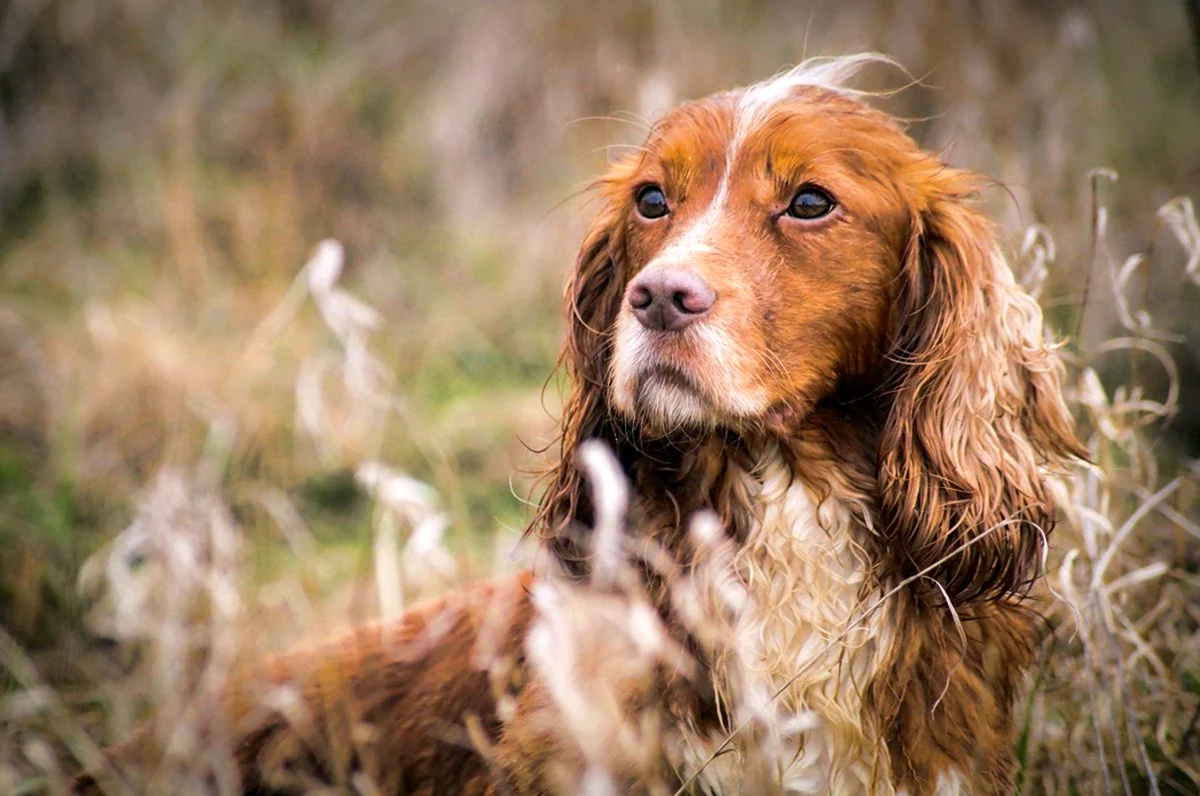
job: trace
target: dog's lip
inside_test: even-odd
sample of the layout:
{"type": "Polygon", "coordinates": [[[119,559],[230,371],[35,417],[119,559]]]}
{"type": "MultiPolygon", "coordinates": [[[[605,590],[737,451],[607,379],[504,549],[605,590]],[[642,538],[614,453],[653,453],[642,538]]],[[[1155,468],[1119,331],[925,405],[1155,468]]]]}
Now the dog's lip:
{"type": "Polygon", "coordinates": [[[712,400],[701,386],[699,381],[684,368],[674,363],[650,362],[641,367],[637,380],[639,391],[655,387],[670,387],[687,392],[696,397],[707,412],[711,412],[713,422],[726,423],[735,428],[750,424],[773,434],[783,437],[791,435],[807,413],[804,404],[787,399],[775,401],[762,411],[749,415],[743,415],[723,410],[720,404],[712,400]]]}
{"type": "Polygon", "coordinates": [[[713,405],[700,386],[697,380],[684,369],[675,364],[659,362],[647,362],[639,369],[634,382],[635,393],[639,407],[645,406],[642,402],[652,393],[664,389],[677,391],[694,397],[707,412],[715,411],[713,405]]]}
{"type": "Polygon", "coordinates": [[[693,392],[699,392],[699,388],[694,379],[683,369],[675,365],[659,362],[646,365],[642,370],[639,380],[643,382],[653,380],[666,383],[672,386],[683,388],[693,392]]]}

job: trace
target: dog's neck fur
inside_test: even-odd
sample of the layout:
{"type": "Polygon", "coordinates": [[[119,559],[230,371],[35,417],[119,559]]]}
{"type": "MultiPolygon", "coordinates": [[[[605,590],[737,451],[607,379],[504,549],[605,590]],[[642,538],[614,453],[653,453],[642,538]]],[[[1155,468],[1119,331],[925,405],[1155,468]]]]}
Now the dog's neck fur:
{"type": "Polygon", "coordinates": [[[891,652],[889,605],[876,605],[883,593],[872,531],[874,470],[867,422],[851,423],[830,413],[821,413],[785,440],[763,436],[715,434],[690,446],[669,446],[638,458],[631,474],[635,490],[635,526],[653,529],[667,549],[678,551],[689,524],[701,510],[712,510],[736,544],[727,565],[745,599],[731,622],[725,642],[708,660],[719,722],[684,739],[678,754],[682,771],[695,770],[731,728],[747,724],[733,750],[705,768],[699,779],[714,792],[739,792],[755,779],[782,784],[786,793],[888,793],[891,789],[890,766],[882,732],[864,713],[864,697],[891,652]]]}
{"type": "MultiPolygon", "coordinates": [[[[686,525],[697,511],[706,509],[716,513],[726,533],[739,543],[744,542],[758,507],[759,489],[755,487],[767,467],[809,484],[820,496],[837,496],[858,503],[863,511],[873,506],[877,468],[878,427],[874,419],[821,409],[810,414],[803,423],[781,435],[758,429],[741,432],[719,430],[692,437],[657,439],[631,439],[628,434],[612,434],[618,457],[624,452],[635,501],[648,527],[662,534],[686,525]]],[[[679,548],[674,537],[659,540],[670,550],[679,548]]]]}
{"type": "MultiPolygon", "coordinates": [[[[875,606],[882,594],[867,547],[872,506],[866,496],[845,494],[833,486],[811,484],[787,462],[778,446],[770,443],[760,453],[754,470],[742,475],[752,502],[746,537],[731,563],[747,599],[732,624],[731,640],[710,663],[714,689],[721,706],[723,730],[749,722],[752,730],[706,774],[707,784],[715,790],[734,793],[745,787],[748,768],[763,767],[757,776],[781,784],[785,793],[888,793],[892,787],[887,752],[879,729],[864,714],[864,697],[888,656],[892,642],[885,605],[875,606]]],[[[698,751],[713,750],[713,738],[697,737],[690,741],[698,751]]]]}
{"type": "MultiPolygon", "coordinates": [[[[1038,635],[1035,617],[1015,598],[958,605],[951,612],[933,588],[919,588],[896,569],[892,531],[879,516],[878,422],[844,412],[819,408],[794,430],[783,434],[715,432],[692,440],[636,440],[609,427],[595,430],[613,445],[631,481],[630,529],[672,554],[685,578],[700,565],[689,529],[703,512],[715,514],[728,554],[724,569],[746,598],[715,643],[706,647],[674,610],[670,584],[647,567],[648,588],[670,626],[690,640],[712,683],[711,693],[701,682],[671,722],[684,731],[678,745],[667,748],[672,764],[686,779],[694,775],[710,793],[784,790],[793,793],[906,793],[915,796],[1012,792],[1012,707],[1038,635]],[[736,727],[733,750],[704,761],[736,727]],[[945,749],[979,749],[970,761],[949,756],[945,749]]],[[[586,578],[588,564],[575,539],[559,535],[549,545],[569,571],[586,578]]],[[[575,503],[573,517],[582,527],[591,523],[589,506],[575,503]]]]}

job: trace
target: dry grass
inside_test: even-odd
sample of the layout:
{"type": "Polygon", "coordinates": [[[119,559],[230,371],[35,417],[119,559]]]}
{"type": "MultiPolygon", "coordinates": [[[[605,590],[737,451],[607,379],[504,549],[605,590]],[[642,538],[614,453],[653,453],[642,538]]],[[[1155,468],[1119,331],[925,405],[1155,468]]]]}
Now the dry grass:
{"type": "MultiPolygon", "coordinates": [[[[811,51],[885,50],[939,91],[914,87],[887,101],[924,143],[1006,182],[993,200],[1057,329],[1071,336],[1072,396],[1095,462],[1062,483],[1069,515],[1054,537],[1044,600],[1053,631],[1023,710],[1023,791],[1035,793],[1195,792],[1200,781],[1200,529],[1194,507],[1198,475],[1181,453],[1197,445],[1195,308],[1200,305],[1200,235],[1189,199],[1200,191],[1200,102],[1181,7],[1100,2],[1088,10],[880,0],[783,8],[778,4],[510,3],[331,3],[309,0],[235,4],[110,0],[19,0],[0,12],[0,514],[0,792],[55,790],[68,764],[95,760],[96,745],[125,735],[152,701],[161,727],[185,727],[161,782],[182,782],[221,768],[223,750],[202,710],[234,658],[401,608],[488,570],[517,567],[509,550],[526,516],[528,452],[549,438],[557,390],[540,390],[557,347],[559,286],[587,215],[561,201],[605,164],[605,146],[637,142],[645,119],[679,99],[755,79],[811,51]],[[309,248],[327,234],[345,242],[345,267],[336,247],[309,248]],[[1085,175],[1099,163],[1116,167],[1121,180],[1085,175]]],[[[737,597],[699,583],[697,626],[718,629],[737,597]]],[[[630,678],[663,655],[681,667],[667,646],[631,638],[630,678]]],[[[749,732],[771,733],[767,705],[745,706],[749,732]]],[[[635,725],[621,743],[632,767],[648,728],[635,725]]],[[[591,636],[566,619],[561,632],[585,649],[591,636]]],[[[620,580],[618,552],[603,578],[620,580]]],[[[606,706],[581,704],[582,718],[606,706]]]]}
{"type": "MultiPolygon", "coordinates": [[[[1075,376],[1070,398],[1082,425],[1091,460],[1060,484],[1060,501],[1068,518],[1056,534],[1045,582],[1046,602],[1054,632],[1043,649],[1042,664],[1028,698],[1020,745],[1025,787],[1037,793],[1188,793],[1200,786],[1200,748],[1196,744],[1200,691],[1195,675],[1200,662],[1195,605],[1199,583],[1187,554],[1179,556],[1200,538],[1200,524],[1186,514],[1200,485],[1200,473],[1193,462],[1162,473],[1165,464],[1155,442],[1156,431],[1179,411],[1179,374],[1169,349],[1174,336],[1157,327],[1151,313],[1128,294],[1134,273],[1155,266],[1150,254],[1132,255],[1119,268],[1105,249],[1105,208],[1097,207],[1094,251],[1099,252],[1092,278],[1106,284],[1123,325],[1122,333],[1085,350],[1067,351],[1075,376]],[[1111,356],[1128,362],[1129,383],[1104,385],[1096,371],[1111,356]],[[1160,369],[1162,391],[1147,390],[1138,378],[1149,367],[1160,369]],[[1089,761],[1086,766],[1063,766],[1063,760],[1089,761]]],[[[1195,211],[1189,200],[1179,198],[1158,210],[1184,249],[1184,270],[1175,274],[1182,291],[1197,287],[1192,267],[1197,250],[1195,211]]],[[[1035,275],[1051,256],[1052,246],[1031,252],[1035,275]]],[[[1116,180],[1115,172],[1094,173],[1093,180],[1116,180]]]]}

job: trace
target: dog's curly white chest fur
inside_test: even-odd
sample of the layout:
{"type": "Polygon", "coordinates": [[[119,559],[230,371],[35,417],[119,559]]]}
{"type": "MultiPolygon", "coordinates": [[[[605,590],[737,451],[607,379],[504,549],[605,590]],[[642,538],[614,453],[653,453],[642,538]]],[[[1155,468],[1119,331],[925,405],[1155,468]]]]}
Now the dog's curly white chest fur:
{"type": "MultiPolygon", "coordinates": [[[[751,476],[759,516],[730,565],[746,597],[734,621],[733,643],[714,660],[713,676],[727,729],[742,728],[728,749],[707,764],[695,779],[713,793],[740,793],[750,786],[774,787],[787,794],[892,793],[889,760],[879,727],[871,726],[863,710],[863,693],[882,667],[892,640],[886,604],[878,605],[882,593],[871,581],[869,558],[856,539],[866,532],[867,505],[830,496],[822,500],[813,488],[794,477],[777,450],[770,450],[751,476]]],[[[695,737],[686,740],[683,767],[690,776],[719,748],[724,737],[695,737]]]]}

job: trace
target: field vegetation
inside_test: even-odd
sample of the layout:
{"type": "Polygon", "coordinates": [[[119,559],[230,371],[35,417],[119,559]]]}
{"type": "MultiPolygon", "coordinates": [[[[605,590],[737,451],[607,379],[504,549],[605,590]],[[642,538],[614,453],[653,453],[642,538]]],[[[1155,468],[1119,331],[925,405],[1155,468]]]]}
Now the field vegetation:
{"type": "Polygon", "coordinates": [[[875,50],[893,55],[910,73],[871,71],[866,87],[901,90],[879,99],[925,145],[998,181],[983,199],[1003,228],[1016,270],[1038,294],[1070,366],[1071,401],[1093,459],[1062,483],[1065,510],[1039,591],[1050,629],[1019,715],[1022,793],[1200,793],[1200,272],[1200,23],[1183,2],[986,3],[958,0],[609,2],[309,0],[12,0],[0,7],[0,793],[58,792],[69,773],[152,711],[162,727],[185,727],[238,655],[283,647],[530,560],[536,551],[516,545],[537,492],[534,476],[555,427],[561,385],[552,372],[561,331],[560,290],[591,211],[582,190],[620,147],[639,143],[649,120],[678,101],[759,79],[808,55],[875,50]]]}

